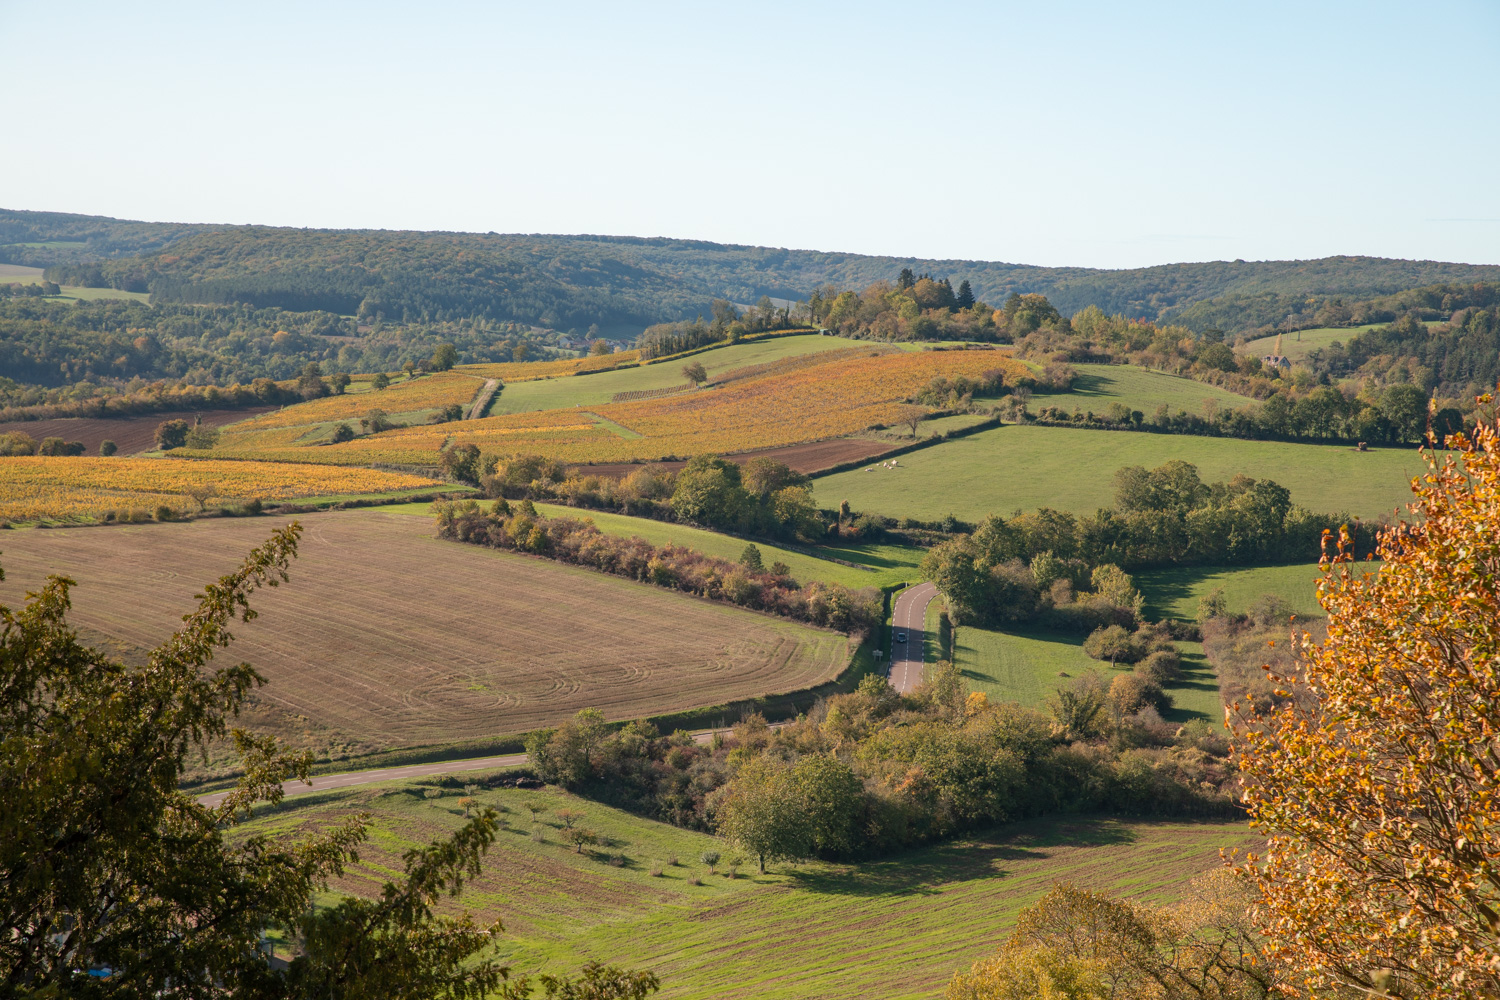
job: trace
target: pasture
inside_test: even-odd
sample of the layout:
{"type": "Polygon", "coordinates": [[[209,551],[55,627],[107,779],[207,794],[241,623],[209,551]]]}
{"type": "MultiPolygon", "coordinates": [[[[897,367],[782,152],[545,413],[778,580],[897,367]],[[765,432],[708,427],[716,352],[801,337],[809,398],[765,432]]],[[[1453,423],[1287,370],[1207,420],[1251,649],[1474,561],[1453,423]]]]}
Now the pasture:
{"type": "MultiPolygon", "coordinates": [[[[1336,342],[1347,344],[1352,337],[1361,332],[1381,327],[1388,324],[1378,323],[1346,328],[1318,328],[1291,332],[1281,335],[1282,353],[1294,362],[1303,360],[1313,350],[1327,347],[1336,342]]],[[[1277,337],[1273,335],[1248,342],[1237,349],[1238,353],[1259,357],[1271,354],[1276,345],[1277,337]]]]}
{"type": "MultiPolygon", "coordinates": [[[[1082,651],[1083,636],[1035,629],[1002,632],[963,625],[958,630],[954,662],[972,690],[981,691],[993,700],[1016,702],[1031,708],[1043,709],[1050,693],[1088,671],[1100,671],[1108,677],[1129,668],[1123,665],[1112,671],[1108,662],[1095,661],[1082,651]]],[[[1185,722],[1196,717],[1216,722],[1222,715],[1217,677],[1198,643],[1182,642],[1176,644],[1182,656],[1182,676],[1165,690],[1173,697],[1174,707],[1163,715],[1170,721],[1185,722]]]]}
{"type": "Polygon", "coordinates": [[[1249,398],[1193,379],[1131,365],[1072,364],[1076,374],[1071,392],[1035,391],[1030,408],[1035,412],[1046,406],[1056,406],[1070,413],[1074,411],[1104,413],[1111,403],[1118,403],[1149,416],[1165,404],[1172,412],[1183,411],[1200,416],[1209,410],[1236,409],[1253,401],[1249,398]]]}
{"type": "MultiPolygon", "coordinates": [[[[1285,601],[1301,617],[1321,617],[1324,613],[1317,601],[1316,588],[1321,576],[1317,563],[1285,566],[1253,567],[1179,567],[1141,571],[1133,575],[1136,585],[1146,599],[1145,613],[1152,618],[1173,617],[1188,620],[1195,618],[1199,599],[1222,587],[1229,614],[1244,613],[1265,595],[1275,595],[1285,601]]],[[[1350,569],[1357,575],[1369,572],[1378,573],[1381,562],[1357,562],[1350,569]]]]}
{"type": "MultiPolygon", "coordinates": [[[[255,595],[256,621],[233,628],[238,640],[225,659],[250,661],[270,682],[258,692],[249,722],[333,757],[510,735],[558,722],[584,707],[599,707],[610,719],[626,719],[803,689],[837,677],[850,660],[845,636],[545,560],[437,540],[429,521],[366,509],[300,516],[306,530],[288,584],[255,595]]],[[[135,650],[152,648],[177,627],[202,585],[229,571],[287,517],[261,517],[133,526],[13,531],[5,537],[0,600],[15,606],[51,572],[76,578],[72,619],[93,634],[135,650]]]]}
{"type": "MultiPolygon", "coordinates": [[[[880,587],[907,579],[924,554],[921,550],[898,546],[863,546],[826,550],[833,558],[862,564],[850,566],[760,539],[748,539],[679,524],[613,513],[539,502],[534,507],[547,518],[567,517],[591,521],[603,533],[624,538],[637,537],[659,547],[669,544],[692,549],[706,555],[738,562],[748,544],[754,543],[760,551],[763,565],[768,568],[776,561],[783,562],[790,568],[792,577],[802,583],[817,581],[837,583],[854,588],[871,586],[880,587]]],[[[382,507],[383,512],[433,517],[431,503],[414,503],[382,507]]],[[[814,553],[825,551],[823,546],[809,550],[814,553]]]]}
{"type": "Polygon", "coordinates": [[[1011,425],[984,431],[902,456],[898,469],[854,470],[814,480],[819,503],[828,508],[847,498],[855,510],[932,520],[951,514],[965,521],[978,521],[991,512],[1004,515],[1045,506],[1084,515],[1113,504],[1113,474],[1119,467],[1135,465],[1153,468],[1176,458],[1195,464],[1204,482],[1225,481],[1240,473],[1274,480],[1290,490],[1293,502],[1318,512],[1346,512],[1365,519],[1387,514],[1410,499],[1409,481],[1425,469],[1416,449],[1375,449],[1362,454],[1349,447],[1068,428],[1011,425]]]}
{"type": "Polygon", "coordinates": [[[282,833],[334,823],[358,809],[372,813],[377,829],[337,889],[371,893],[407,849],[446,835],[463,821],[459,783],[479,783],[478,802],[501,809],[506,825],[459,903],[483,920],[504,920],[498,953],[520,973],[565,972],[593,959],[657,972],[664,1000],[838,1000],[940,997],[952,972],[998,949],[1017,913],[1059,881],[1157,903],[1172,901],[1188,879],[1219,864],[1219,848],[1251,847],[1258,843],[1244,824],[1225,822],[1139,821],[1077,815],[1013,824],[976,836],[856,865],[820,863],[775,866],[763,877],[747,862],[732,881],[722,868],[736,852],[720,839],[640,818],[551,788],[534,791],[485,787],[488,775],[461,775],[441,798],[424,798],[428,784],[394,782],[346,791],[298,796],[260,814],[245,832],[282,833]],[[560,841],[559,809],[580,810],[579,825],[603,834],[609,845],[577,855],[560,841]],[[709,848],[723,854],[717,874],[710,877],[698,856],[709,848]],[[529,803],[539,804],[540,843],[533,841],[529,803]],[[623,867],[606,864],[607,853],[625,856],[623,867]],[[663,864],[662,878],[648,873],[663,864]],[[675,855],[682,865],[664,866],[675,855]]]}
{"type": "MultiPolygon", "coordinates": [[[[63,299],[76,299],[88,301],[103,299],[125,299],[143,302],[149,302],[149,293],[131,292],[108,288],[94,288],[62,285],[61,295],[48,298],[52,300],[63,299]]],[[[11,264],[0,264],[0,284],[41,284],[45,268],[11,264]]]]}

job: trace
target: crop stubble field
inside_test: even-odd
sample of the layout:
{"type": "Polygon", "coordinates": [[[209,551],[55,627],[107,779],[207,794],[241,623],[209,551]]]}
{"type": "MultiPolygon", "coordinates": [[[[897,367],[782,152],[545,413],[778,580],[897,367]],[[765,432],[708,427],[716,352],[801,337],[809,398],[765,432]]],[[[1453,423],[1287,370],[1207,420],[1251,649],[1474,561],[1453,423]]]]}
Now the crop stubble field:
{"type": "MultiPolygon", "coordinates": [[[[593,959],[656,971],[664,981],[660,996],[672,1000],[776,1000],[939,997],[952,972],[999,948],[1020,909],[1035,901],[1057,880],[1153,903],[1176,899],[1187,879],[1219,864],[1218,849],[1256,844],[1245,824],[1222,822],[1128,821],[1078,815],[1016,824],[983,834],[852,866],[821,863],[775,866],[763,877],[747,862],[736,880],[708,874],[697,858],[707,848],[722,852],[726,863],[735,853],[717,838],[630,815],[550,787],[532,792],[501,788],[477,793],[478,802],[500,808],[507,822],[478,877],[467,884],[461,904],[485,919],[503,919],[500,954],[518,972],[561,971],[593,959]],[[619,868],[561,845],[554,813],[563,807],[583,812],[579,824],[602,834],[628,862],[619,868]],[[527,802],[541,804],[542,843],[531,842],[527,802]],[[653,879],[648,870],[675,855],[685,863],[653,879]],[[702,886],[688,886],[689,876],[702,877],[702,886]]],[[[463,821],[455,788],[439,799],[425,799],[421,785],[390,783],[357,790],[300,796],[252,821],[254,832],[278,832],[334,822],[354,810],[370,810],[377,831],[339,889],[369,893],[399,862],[401,851],[446,834],[463,821]]],[[[482,773],[461,780],[484,782],[482,773]]]]}
{"type": "MultiPolygon", "coordinates": [[[[598,707],[611,719],[640,717],[804,688],[834,678],[848,662],[848,641],[841,635],[538,559],[437,540],[425,519],[356,510],[302,516],[306,531],[288,585],[259,593],[252,601],[261,618],[238,628],[228,657],[253,663],[271,682],[259,692],[256,721],[308,745],[349,753],[495,737],[556,723],[584,707],[598,707]]],[[[157,525],[14,531],[5,535],[0,599],[14,607],[51,572],[77,578],[72,619],[89,630],[138,649],[151,648],[177,627],[202,585],[222,575],[287,519],[266,517],[157,525]]]]}

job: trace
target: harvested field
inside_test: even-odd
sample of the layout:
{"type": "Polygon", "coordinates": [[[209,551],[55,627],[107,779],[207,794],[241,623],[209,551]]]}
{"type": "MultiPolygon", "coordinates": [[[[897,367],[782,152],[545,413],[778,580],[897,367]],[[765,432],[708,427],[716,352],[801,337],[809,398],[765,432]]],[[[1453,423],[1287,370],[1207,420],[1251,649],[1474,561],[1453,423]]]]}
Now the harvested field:
{"type": "Polygon", "coordinates": [[[125,418],[63,418],[46,420],[0,422],[0,433],[21,432],[28,434],[40,442],[45,437],[54,436],[85,443],[89,454],[97,454],[100,443],[106,439],[115,441],[120,455],[127,455],[149,450],[155,446],[154,432],[159,423],[173,419],[184,419],[191,422],[201,417],[203,425],[214,427],[222,426],[278,409],[274,406],[240,409],[224,409],[159,413],[125,418]]]}
{"type": "MultiPolygon", "coordinates": [[[[726,455],[724,457],[742,464],[758,457],[767,457],[783,462],[796,471],[811,474],[846,462],[872,459],[900,446],[898,443],[860,438],[842,438],[726,455]]],[[[608,464],[573,466],[580,475],[595,475],[620,478],[642,467],[640,463],[612,463],[608,464]]],[[[686,465],[685,461],[651,463],[675,471],[686,465]]]]}
{"type": "MultiPolygon", "coordinates": [[[[301,516],[306,532],[288,585],[259,593],[252,601],[261,618],[234,628],[238,640],[224,659],[251,662],[267,679],[250,723],[334,755],[502,736],[558,722],[584,707],[598,707],[611,719],[630,718],[805,688],[836,677],[849,659],[845,636],[538,559],[435,539],[427,519],[359,510],[301,516]]],[[[287,519],[265,517],[158,525],[15,531],[5,534],[0,601],[14,606],[49,573],[65,573],[77,579],[72,619],[92,632],[142,649],[156,645],[178,625],[201,585],[223,574],[287,519]]]]}

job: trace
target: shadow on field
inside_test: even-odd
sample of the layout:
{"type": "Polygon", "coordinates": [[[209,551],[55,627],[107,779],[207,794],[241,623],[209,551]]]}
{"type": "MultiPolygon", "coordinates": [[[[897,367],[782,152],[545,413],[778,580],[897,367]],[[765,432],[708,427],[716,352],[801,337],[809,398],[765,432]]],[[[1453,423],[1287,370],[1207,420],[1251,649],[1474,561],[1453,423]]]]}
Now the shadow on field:
{"type": "Polygon", "coordinates": [[[915,896],[940,894],[942,884],[1005,877],[1011,874],[1009,862],[1046,860],[1051,849],[1106,846],[1133,843],[1137,838],[1135,832],[1113,819],[1098,817],[1071,817],[1028,821],[998,828],[986,835],[916,850],[840,870],[798,871],[789,872],[790,883],[808,891],[832,895],[863,896],[915,896]]]}

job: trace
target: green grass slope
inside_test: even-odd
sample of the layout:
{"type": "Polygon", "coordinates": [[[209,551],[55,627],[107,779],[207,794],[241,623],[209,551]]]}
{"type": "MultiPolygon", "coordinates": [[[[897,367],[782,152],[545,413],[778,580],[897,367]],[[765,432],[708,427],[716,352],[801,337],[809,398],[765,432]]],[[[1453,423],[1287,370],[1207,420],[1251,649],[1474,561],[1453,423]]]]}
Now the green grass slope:
{"type": "MultiPolygon", "coordinates": [[[[1112,676],[1110,665],[1092,659],[1082,651],[1083,636],[1039,630],[1005,632],[960,626],[954,661],[972,690],[983,692],[995,701],[1013,701],[1032,708],[1043,708],[1050,693],[1086,672],[1097,670],[1112,676]]],[[[1183,675],[1165,690],[1173,697],[1174,707],[1163,716],[1173,722],[1185,722],[1197,717],[1213,722],[1221,717],[1217,676],[1203,654],[1201,643],[1177,643],[1182,659],[1183,675]]]]}
{"type": "MultiPolygon", "coordinates": [[[[1199,599],[1222,587],[1229,613],[1243,613],[1266,594],[1276,595],[1288,603],[1295,613],[1304,617],[1321,616],[1323,612],[1316,599],[1316,587],[1321,575],[1316,562],[1286,566],[1258,567],[1176,567],[1134,573],[1135,584],[1146,599],[1145,614],[1154,619],[1169,617],[1190,620],[1196,616],[1199,599]]],[[[1356,573],[1379,572],[1380,562],[1359,563],[1353,568],[1356,573]]]]}
{"type": "MultiPolygon", "coordinates": [[[[1362,326],[1343,328],[1323,328],[1309,329],[1287,333],[1281,336],[1282,350],[1285,356],[1294,361],[1303,360],[1312,350],[1326,347],[1335,342],[1346,344],[1354,336],[1364,331],[1380,327],[1387,324],[1367,324],[1362,326]]],[[[1257,357],[1268,355],[1275,349],[1277,337],[1273,335],[1248,342],[1239,349],[1239,353],[1257,357]]]]}
{"type": "MultiPolygon", "coordinates": [[[[951,973],[998,948],[1018,911],[1044,894],[1057,879],[1157,903],[1172,900],[1189,877],[1217,865],[1219,848],[1253,844],[1248,828],[1236,823],[1121,821],[1096,817],[1069,817],[1011,825],[988,834],[859,865],[778,865],[762,877],[747,863],[736,880],[726,879],[722,867],[736,852],[717,838],[638,818],[549,788],[532,792],[502,789],[479,791],[479,802],[503,809],[508,824],[460,902],[484,919],[504,919],[500,954],[519,973],[574,971],[589,959],[655,970],[663,980],[663,1000],[940,997],[951,973]],[[580,825],[606,835],[609,845],[578,855],[560,843],[555,811],[564,807],[584,812],[580,825]],[[723,853],[718,875],[709,876],[698,856],[709,848],[723,853]],[[527,802],[542,803],[541,842],[533,841],[527,802]],[[648,873],[674,856],[683,862],[657,878],[648,873]],[[609,853],[624,856],[620,868],[605,863],[609,853]]],[[[337,821],[354,810],[370,810],[377,827],[339,890],[369,892],[375,879],[399,870],[401,851],[449,833],[464,820],[456,788],[442,798],[426,799],[421,785],[395,782],[358,789],[297,797],[253,820],[248,829],[279,834],[337,821]]],[[[483,775],[463,775],[461,781],[483,781],[483,775]]]]}
{"type": "Polygon", "coordinates": [[[1079,364],[1072,366],[1077,374],[1070,392],[1035,392],[1031,408],[1034,412],[1045,406],[1056,406],[1068,411],[1103,413],[1111,403],[1117,402],[1150,416],[1163,404],[1175,412],[1180,410],[1200,415],[1211,405],[1217,409],[1236,409],[1252,401],[1248,398],[1192,379],[1131,365],[1079,364]]]}
{"type": "Polygon", "coordinates": [[[1192,462],[1205,482],[1228,480],[1238,473],[1275,480],[1290,490],[1294,502],[1317,511],[1345,511],[1367,519],[1389,512],[1410,499],[1409,480],[1424,469],[1416,449],[1377,449],[1362,454],[1349,447],[1033,426],[1004,426],[900,456],[898,469],[856,470],[816,479],[817,497],[824,507],[848,498],[855,510],[933,520],[949,514],[974,522],[991,513],[1004,514],[1046,506],[1083,514],[1112,504],[1112,474],[1123,465],[1153,467],[1175,458],[1192,462]]]}

